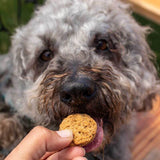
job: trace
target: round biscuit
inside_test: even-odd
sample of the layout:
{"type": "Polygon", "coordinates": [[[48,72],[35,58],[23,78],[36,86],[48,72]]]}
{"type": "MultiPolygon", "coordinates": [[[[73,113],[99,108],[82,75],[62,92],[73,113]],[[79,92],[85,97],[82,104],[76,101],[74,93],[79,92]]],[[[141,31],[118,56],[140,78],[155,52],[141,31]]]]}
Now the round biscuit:
{"type": "Polygon", "coordinates": [[[63,130],[68,129],[72,130],[73,134],[73,143],[72,141],[71,145],[84,146],[91,142],[92,142],[95,137],[97,129],[97,124],[94,119],[92,119],[89,115],[85,114],[72,114],[74,115],[70,115],[63,120],[60,125],[59,130],[63,130]]]}

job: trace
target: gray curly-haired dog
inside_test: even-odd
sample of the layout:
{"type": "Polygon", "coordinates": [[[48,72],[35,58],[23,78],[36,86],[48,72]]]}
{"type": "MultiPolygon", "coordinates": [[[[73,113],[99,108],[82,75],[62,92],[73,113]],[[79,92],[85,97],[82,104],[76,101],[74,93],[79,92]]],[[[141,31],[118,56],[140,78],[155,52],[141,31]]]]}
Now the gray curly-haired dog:
{"type": "Polygon", "coordinates": [[[0,150],[3,155],[7,154],[34,126],[41,125],[53,130],[58,130],[58,126],[65,117],[71,114],[78,113],[86,113],[96,120],[98,127],[97,135],[93,143],[86,146],[87,154],[88,159],[123,160],[130,160],[130,147],[134,123],[132,120],[135,112],[140,111],[147,110],[152,107],[152,100],[160,90],[156,70],[153,64],[154,58],[153,54],[146,42],[145,38],[148,28],[141,27],[135,22],[129,13],[128,6],[117,0],[47,0],[45,4],[36,11],[33,17],[28,24],[16,30],[16,33],[13,37],[12,45],[9,54],[0,57],[0,92],[1,96],[0,105],[0,150]]]}

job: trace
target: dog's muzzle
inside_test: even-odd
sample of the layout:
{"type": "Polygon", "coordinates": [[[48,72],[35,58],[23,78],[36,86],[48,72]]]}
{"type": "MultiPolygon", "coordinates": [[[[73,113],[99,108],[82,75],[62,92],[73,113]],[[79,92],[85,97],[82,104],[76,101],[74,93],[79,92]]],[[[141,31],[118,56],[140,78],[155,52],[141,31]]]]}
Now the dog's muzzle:
{"type": "MultiPolygon", "coordinates": [[[[87,77],[77,77],[72,78],[74,77],[70,78],[62,85],[60,92],[60,100],[64,103],[70,107],[76,107],[83,112],[85,112],[86,106],[92,102],[97,95],[98,94],[97,89],[96,83],[92,80],[87,77]]],[[[87,153],[88,152],[89,152],[96,149],[97,148],[102,144],[103,138],[103,122],[101,118],[97,118],[93,117],[97,123],[97,132],[95,137],[93,141],[84,147],[87,153]]]]}

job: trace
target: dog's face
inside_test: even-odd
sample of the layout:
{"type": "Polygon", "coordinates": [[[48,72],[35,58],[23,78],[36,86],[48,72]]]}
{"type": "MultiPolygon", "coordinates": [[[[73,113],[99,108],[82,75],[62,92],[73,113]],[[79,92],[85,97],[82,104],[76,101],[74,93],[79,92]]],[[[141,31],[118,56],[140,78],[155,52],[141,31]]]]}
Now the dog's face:
{"type": "Polygon", "coordinates": [[[148,107],[151,107],[150,103],[156,92],[156,71],[150,60],[152,54],[145,40],[145,29],[139,26],[131,17],[128,13],[125,5],[116,0],[59,0],[48,0],[45,5],[38,10],[32,20],[25,26],[18,30],[13,41],[11,50],[13,57],[15,75],[18,76],[23,84],[20,88],[23,90],[22,102],[27,98],[28,100],[25,105],[25,110],[23,114],[27,114],[29,109],[33,113],[28,115],[33,119],[43,123],[52,128],[57,129],[63,118],[70,114],[79,113],[86,113],[93,117],[97,122],[101,134],[103,126],[104,137],[103,140],[106,144],[116,130],[128,117],[133,110],[142,110],[148,107]]]}

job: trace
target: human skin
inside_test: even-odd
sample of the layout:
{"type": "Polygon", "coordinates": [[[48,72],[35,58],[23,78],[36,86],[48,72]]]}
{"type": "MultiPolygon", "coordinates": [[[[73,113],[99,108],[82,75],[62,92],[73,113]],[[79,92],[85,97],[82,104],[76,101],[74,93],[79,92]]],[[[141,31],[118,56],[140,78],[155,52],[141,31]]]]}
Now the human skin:
{"type": "Polygon", "coordinates": [[[52,131],[43,127],[39,126],[31,130],[26,136],[18,145],[5,159],[6,160],[55,160],[86,160],[86,158],[82,156],[86,155],[85,154],[85,150],[81,147],[76,146],[74,147],[68,147],[71,142],[73,138],[72,132],[70,130],[56,131],[52,131]]]}

